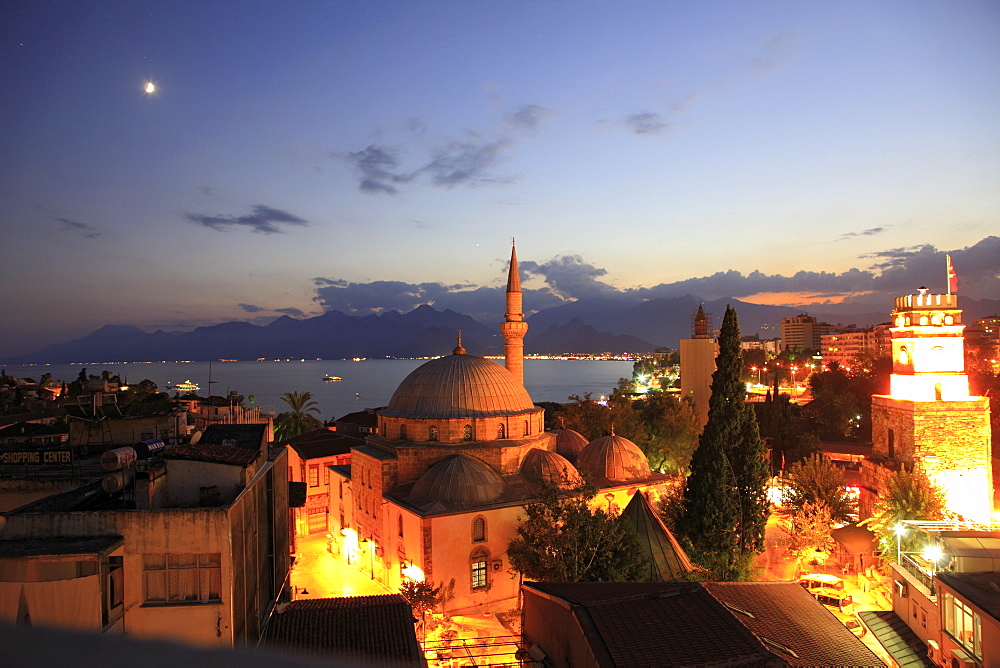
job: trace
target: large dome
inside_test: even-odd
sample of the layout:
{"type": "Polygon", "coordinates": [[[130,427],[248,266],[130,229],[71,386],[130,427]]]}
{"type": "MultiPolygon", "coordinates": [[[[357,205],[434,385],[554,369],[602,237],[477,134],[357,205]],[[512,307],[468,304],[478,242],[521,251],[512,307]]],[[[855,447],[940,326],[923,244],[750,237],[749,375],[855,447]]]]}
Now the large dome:
{"type": "Polygon", "coordinates": [[[652,473],[645,455],[632,440],[613,434],[595,439],[580,452],[576,462],[578,470],[595,476],[604,477],[613,482],[629,482],[634,480],[648,478],[652,473]]]}
{"type": "Polygon", "coordinates": [[[492,502],[502,494],[506,487],[502,478],[485,463],[464,455],[452,455],[435,463],[414,483],[409,496],[411,500],[420,503],[431,501],[441,501],[464,505],[478,505],[492,502]]]}
{"type": "Polygon", "coordinates": [[[538,411],[525,389],[506,368],[491,360],[459,353],[429,361],[411,372],[400,384],[391,398],[387,408],[378,412],[387,417],[444,419],[505,416],[538,411]]]}
{"type": "Polygon", "coordinates": [[[583,449],[588,443],[585,437],[579,433],[571,429],[559,428],[551,431],[557,436],[556,445],[556,452],[571,461],[575,460],[583,449]]]}
{"type": "Polygon", "coordinates": [[[537,484],[545,483],[563,488],[574,487],[582,484],[583,480],[576,468],[564,457],[558,453],[537,448],[532,448],[524,459],[520,471],[521,476],[537,484]]]}

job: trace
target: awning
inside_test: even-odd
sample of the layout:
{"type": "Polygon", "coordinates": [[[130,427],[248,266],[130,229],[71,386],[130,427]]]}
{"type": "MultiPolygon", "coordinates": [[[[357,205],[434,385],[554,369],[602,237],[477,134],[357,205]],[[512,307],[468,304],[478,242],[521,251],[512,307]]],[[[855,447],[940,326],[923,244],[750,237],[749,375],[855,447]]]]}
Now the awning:
{"type": "Polygon", "coordinates": [[[926,667],[931,668],[935,665],[928,659],[926,646],[901,618],[892,611],[863,611],[857,614],[861,620],[871,631],[875,637],[886,651],[899,666],[906,667],[926,667]]]}

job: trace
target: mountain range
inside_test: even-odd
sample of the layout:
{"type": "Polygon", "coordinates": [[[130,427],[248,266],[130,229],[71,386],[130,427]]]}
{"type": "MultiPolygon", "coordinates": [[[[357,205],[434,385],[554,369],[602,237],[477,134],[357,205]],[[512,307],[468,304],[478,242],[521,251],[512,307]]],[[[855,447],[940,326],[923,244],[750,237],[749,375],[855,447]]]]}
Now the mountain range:
{"type": "MultiPolygon", "coordinates": [[[[148,332],[131,325],[107,325],[82,338],[49,346],[34,353],[5,358],[5,363],[67,363],[85,361],[118,361],[311,358],[338,359],[357,357],[419,357],[446,354],[456,346],[457,332],[461,329],[463,345],[471,355],[502,355],[503,343],[496,324],[487,326],[466,315],[425,305],[403,314],[393,310],[379,315],[353,316],[332,310],[317,317],[298,319],[285,315],[263,326],[244,322],[226,322],[185,332],[148,332]]],[[[754,304],[734,299],[701,300],[689,294],[683,297],[640,300],[621,296],[581,299],[536,313],[527,319],[530,328],[524,342],[526,354],[650,352],[659,347],[677,348],[679,340],[691,336],[693,314],[701,302],[717,328],[727,305],[736,307],[742,335],[759,334],[764,340],[780,336],[779,320],[805,312],[831,324],[866,326],[888,321],[891,303],[881,312],[872,304],[807,305],[800,308],[754,304]]],[[[1000,300],[962,300],[965,323],[1000,311],[1000,300]]]]}

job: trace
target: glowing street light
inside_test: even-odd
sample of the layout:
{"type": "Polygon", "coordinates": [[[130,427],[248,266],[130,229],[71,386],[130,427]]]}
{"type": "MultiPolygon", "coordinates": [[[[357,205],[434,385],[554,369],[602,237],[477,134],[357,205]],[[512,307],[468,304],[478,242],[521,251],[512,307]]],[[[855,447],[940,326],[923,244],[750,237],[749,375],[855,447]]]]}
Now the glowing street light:
{"type": "Polygon", "coordinates": [[[923,556],[927,561],[931,563],[931,576],[933,576],[937,569],[937,565],[943,556],[943,551],[938,545],[928,545],[923,552],[923,556]]]}
{"type": "Polygon", "coordinates": [[[401,572],[404,577],[415,582],[421,582],[425,580],[425,575],[422,569],[411,562],[408,566],[404,567],[401,572]]]}

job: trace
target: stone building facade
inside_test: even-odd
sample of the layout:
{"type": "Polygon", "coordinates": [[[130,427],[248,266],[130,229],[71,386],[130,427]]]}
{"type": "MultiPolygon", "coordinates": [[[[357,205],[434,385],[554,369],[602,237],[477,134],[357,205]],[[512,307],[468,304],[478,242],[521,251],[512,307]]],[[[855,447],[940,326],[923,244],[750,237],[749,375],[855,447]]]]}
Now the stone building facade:
{"type": "Polygon", "coordinates": [[[872,399],[872,457],[864,463],[863,474],[862,516],[869,516],[876,500],[893,471],[918,467],[945,493],[947,510],[970,520],[989,522],[992,515],[993,482],[989,398],[970,396],[963,351],[963,326],[956,294],[934,295],[922,287],[918,294],[897,298],[893,312],[892,341],[893,369],[889,395],[875,395],[872,399]]]}

